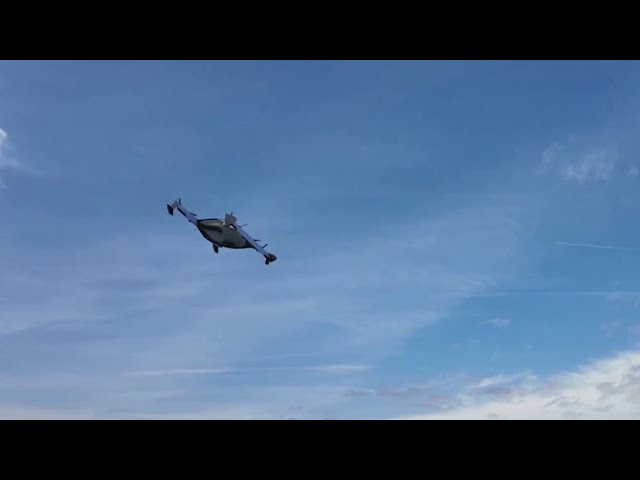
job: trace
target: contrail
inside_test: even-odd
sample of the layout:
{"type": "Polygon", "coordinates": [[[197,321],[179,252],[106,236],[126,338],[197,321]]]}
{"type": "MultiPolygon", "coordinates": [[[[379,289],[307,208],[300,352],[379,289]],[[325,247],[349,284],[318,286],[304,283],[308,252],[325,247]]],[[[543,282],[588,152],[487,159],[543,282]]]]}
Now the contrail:
{"type": "Polygon", "coordinates": [[[577,243],[555,242],[559,245],[579,247],[595,248],[604,249],[616,250],[629,251],[640,251],[640,248],[621,247],[619,246],[604,245],[588,244],[577,243]]]}

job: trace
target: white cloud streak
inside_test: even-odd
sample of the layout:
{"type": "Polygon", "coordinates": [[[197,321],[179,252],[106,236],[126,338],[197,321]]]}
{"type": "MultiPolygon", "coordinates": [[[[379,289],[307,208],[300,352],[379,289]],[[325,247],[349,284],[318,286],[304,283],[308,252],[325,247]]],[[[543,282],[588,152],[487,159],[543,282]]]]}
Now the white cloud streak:
{"type": "MultiPolygon", "coordinates": [[[[29,166],[18,160],[14,153],[6,131],[0,128],[0,175],[3,170],[12,170],[33,175],[41,175],[40,171],[29,166]]],[[[6,186],[1,175],[0,176],[0,188],[6,188],[6,186]]]]}
{"type": "MultiPolygon", "coordinates": [[[[7,153],[8,147],[8,137],[5,131],[0,128],[0,173],[6,169],[16,169],[20,167],[16,159],[9,157],[7,153]]],[[[1,176],[0,177],[0,188],[5,188],[6,186],[1,176]]]]}
{"type": "Polygon", "coordinates": [[[556,242],[557,246],[558,245],[573,247],[579,247],[599,249],[604,249],[626,251],[640,251],[640,248],[625,247],[610,245],[589,244],[583,243],[576,243],[560,242],[556,242]]]}
{"type": "Polygon", "coordinates": [[[229,373],[235,370],[231,369],[210,369],[202,368],[200,369],[173,369],[165,370],[149,371],[131,372],[126,375],[137,377],[136,376],[142,377],[149,376],[151,377],[156,376],[181,375],[190,375],[213,374],[220,374],[229,373]]]}
{"type": "Polygon", "coordinates": [[[292,372],[299,371],[307,371],[331,374],[353,374],[362,373],[370,370],[375,367],[369,365],[338,365],[287,366],[251,367],[215,368],[173,369],[150,371],[131,372],[126,375],[133,376],[154,376],[187,375],[217,374],[238,373],[264,372],[273,371],[288,371],[292,372]]]}

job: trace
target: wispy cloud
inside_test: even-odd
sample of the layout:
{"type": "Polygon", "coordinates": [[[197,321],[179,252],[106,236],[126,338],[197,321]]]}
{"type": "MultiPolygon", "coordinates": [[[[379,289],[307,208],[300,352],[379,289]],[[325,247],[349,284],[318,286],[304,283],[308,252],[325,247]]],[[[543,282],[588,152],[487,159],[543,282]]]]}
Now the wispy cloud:
{"type": "Polygon", "coordinates": [[[625,247],[610,245],[603,245],[595,244],[579,243],[557,242],[555,243],[558,245],[574,247],[579,247],[601,249],[615,250],[628,251],[640,251],[640,248],[625,247]]]}
{"type": "Polygon", "coordinates": [[[0,405],[0,419],[7,420],[13,420],[17,419],[22,420],[86,420],[94,418],[93,414],[72,409],[36,408],[26,408],[20,405],[13,405],[7,404],[5,405],[0,405]]]}
{"type": "Polygon", "coordinates": [[[505,328],[509,326],[511,322],[511,320],[507,318],[495,317],[497,318],[492,318],[484,321],[483,324],[491,326],[497,328],[505,328]]]}
{"type": "Polygon", "coordinates": [[[320,372],[332,374],[352,374],[365,372],[375,368],[371,365],[318,365],[320,366],[307,367],[313,370],[320,372]]]}
{"type": "Polygon", "coordinates": [[[531,296],[561,296],[583,296],[606,297],[610,300],[638,298],[640,295],[640,291],[601,290],[581,290],[569,291],[547,290],[540,291],[532,290],[521,290],[523,291],[503,292],[494,292],[483,294],[477,294],[472,297],[477,298],[515,297],[520,296],[524,297],[531,296]]]}
{"type": "MultiPolygon", "coordinates": [[[[9,169],[19,169],[19,164],[16,159],[8,155],[8,137],[5,131],[0,128],[0,173],[2,173],[2,170],[9,169]]],[[[6,186],[1,176],[0,177],[0,187],[4,188],[6,186]]]]}
{"type": "Polygon", "coordinates": [[[141,377],[150,376],[183,375],[219,374],[228,373],[234,371],[231,369],[208,369],[202,368],[200,369],[176,369],[160,370],[156,370],[133,372],[128,373],[127,375],[132,376],[139,376],[141,377]]]}
{"type": "Polygon", "coordinates": [[[513,385],[518,382],[525,381],[529,381],[536,378],[531,372],[522,372],[520,373],[505,375],[503,374],[490,377],[483,379],[471,388],[482,389],[492,387],[500,385],[513,385]]]}
{"type": "Polygon", "coordinates": [[[169,369],[165,370],[156,370],[132,372],[128,373],[129,376],[160,376],[183,375],[216,375],[223,374],[244,373],[278,371],[287,371],[291,372],[300,371],[306,371],[331,374],[355,374],[365,372],[370,370],[375,367],[368,365],[335,365],[331,364],[329,365],[291,366],[244,367],[218,368],[169,369]]]}
{"type": "Polygon", "coordinates": [[[567,419],[573,418],[588,419],[640,419],[640,351],[629,351],[585,365],[575,371],[539,378],[527,373],[516,376],[506,376],[483,380],[464,389],[456,396],[456,405],[446,411],[441,411],[428,414],[403,417],[409,419],[567,419]],[[501,392],[487,392],[487,388],[501,386],[501,392]],[[496,397],[495,393],[503,393],[496,397]]]}
{"type": "Polygon", "coordinates": [[[608,151],[599,151],[588,154],[579,162],[565,166],[563,173],[566,178],[575,180],[580,183],[584,183],[587,181],[598,181],[610,179],[614,170],[615,160],[608,151]]]}
{"type": "Polygon", "coordinates": [[[239,419],[324,418],[335,414],[337,408],[348,402],[345,386],[320,384],[306,381],[291,386],[246,383],[236,388],[232,394],[224,394],[229,385],[214,378],[208,378],[204,381],[179,375],[170,380],[180,386],[173,388],[166,387],[167,380],[161,376],[140,376],[121,379],[111,376],[97,376],[92,374],[69,381],[61,378],[54,381],[45,377],[35,377],[28,381],[24,378],[0,386],[0,419],[59,418],[136,419],[239,419]]]}
{"type": "Polygon", "coordinates": [[[345,392],[345,396],[352,397],[377,396],[381,397],[401,399],[407,399],[419,397],[427,394],[428,390],[424,385],[408,385],[407,386],[396,388],[367,388],[355,389],[345,392]]]}
{"type": "Polygon", "coordinates": [[[5,131],[1,128],[0,129],[0,152],[1,154],[6,147],[7,139],[7,135],[5,131]]]}
{"type": "Polygon", "coordinates": [[[552,172],[567,180],[576,182],[580,184],[605,181],[609,179],[614,175],[617,162],[617,154],[611,149],[604,148],[588,150],[586,147],[578,145],[573,140],[566,143],[556,142],[544,150],[542,155],[541,170],[545,172],[552,172]]]}
{"type": "Polygon", "coordinates": [[[21,162],[17,159],[6,131],[0,128],[0,188],[7,188],[1,175],[3,170],[12,170],[33,175],[41,175],[40,171],[21,162]]]}

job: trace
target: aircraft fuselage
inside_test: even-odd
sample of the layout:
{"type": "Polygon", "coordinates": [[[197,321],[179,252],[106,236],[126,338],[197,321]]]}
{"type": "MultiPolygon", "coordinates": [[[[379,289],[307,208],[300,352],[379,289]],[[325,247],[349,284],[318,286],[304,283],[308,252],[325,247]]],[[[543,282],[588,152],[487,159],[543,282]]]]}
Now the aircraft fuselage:
{"type": "Polygon", "coordinates": [[[253,246],[236,230],[224,224],[224,222],[218,219],[212,218],[214,219],[206,219],[198,220],[197,227],[203,237],[216,246],[233,249],[238,249],[253,248],[253,246]]]}

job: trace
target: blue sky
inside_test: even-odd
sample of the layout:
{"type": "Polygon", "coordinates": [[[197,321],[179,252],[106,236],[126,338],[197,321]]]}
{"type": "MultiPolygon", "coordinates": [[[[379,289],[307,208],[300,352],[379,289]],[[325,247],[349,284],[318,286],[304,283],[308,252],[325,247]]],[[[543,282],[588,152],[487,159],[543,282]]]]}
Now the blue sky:
{"type": "Polygon", "coordinates": [[[147,62],[143,61],[0,62],[0,198],[4,204],[0,246],[0,418],[640,418],[640,280],[640,223],[640,65],[636,62],[518,61],[350,62],[147,62]],[[257,252],[222,250],[219,256],[182,216],[169,217],[164,206],[178,197],[202,218],[233,212],[253,236],[267,242],[279,261],[266,267],[257,252]]]}

